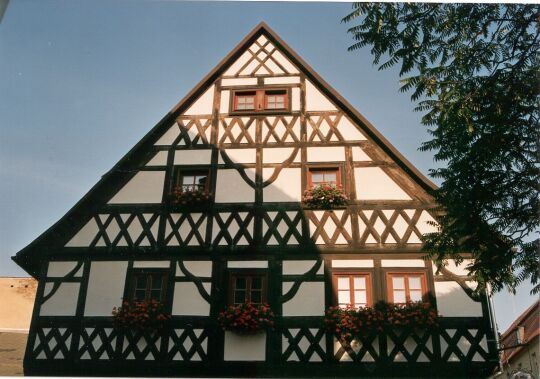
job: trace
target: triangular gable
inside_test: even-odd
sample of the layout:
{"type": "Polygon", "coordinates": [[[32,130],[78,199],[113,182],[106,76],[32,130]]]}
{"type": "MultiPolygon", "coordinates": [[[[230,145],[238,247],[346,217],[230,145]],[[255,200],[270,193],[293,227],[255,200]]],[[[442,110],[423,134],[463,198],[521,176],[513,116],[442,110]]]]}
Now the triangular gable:
{"type": "MultiPolygon", "coordinates": [[[[270,73],[286,76],[301,72],[306,78],[306,102],[317,106],[321,110],[331,111],[341,109],[346,116],[331,115],[307,120],[313,131],[308,138],[319,143],[325,138],[331,141],[342,139],[359,141],[369,138],[378,146],[418,185],[428,192],[436,187],[414,167],[358,112],[332,88],[301,58],[264,23],[260,23],[155,126],[72,208],[57,222],[26,247],[17,253],[13,259],[28,272],[34,276],[39,276],[38,270],[39,262],[38,255],[41,249],[58,249],[57,241],[62,239],[62,246],[77,246],[77,241],[73,240],[74,232],[81,229],[95,227],[103,229],[112,228],[119,223],[125,223],[120,214],[103,222],[96,215],[99,206],[123,196],[120,202],[131,201],[139,195],[130,191],[129,184],[155,180],[165,175],[162,171],[147,171],[141,175],[136,169],[142,165],[158,166],[164,162],[165,156],[152,150],[153,146],[183,144],[204,146],[210,143],[210,121],[213,109],[213,84],[217,78],[223,75],[231,80],[270,73]],[[182,120],[182,116],[195,115],[203,115],[195,121],[182,120]],[[332,126],[344,134],[332,132],[332,126]]],[[[143,247],[152,236],[151,230],[156,228],[155,220],[128,219],[131,224],[144,229],[138,242],[143,247]]],[[[295,120],[275,117],[273,128],[284,127],[281,123],[296,122],[295,120]]],[[[294,130],[298,125],[292,125],[286,138],[295,141],[294,130]]],[[[234,136],[231,132],[230,137],[241,140],[252,138],[249,134],[234,136]]],[[[118,233],[117,239],[120,246],[124,244],[125,236],[118,233]]],[[[369,158],[363,151],[356,149],[356,154],[369,158]]],[[[95,247],[105,242],[100,239],[95,241],[95,247]]],[[[150,195],[158,198],[158,192],[150,195]]]]}

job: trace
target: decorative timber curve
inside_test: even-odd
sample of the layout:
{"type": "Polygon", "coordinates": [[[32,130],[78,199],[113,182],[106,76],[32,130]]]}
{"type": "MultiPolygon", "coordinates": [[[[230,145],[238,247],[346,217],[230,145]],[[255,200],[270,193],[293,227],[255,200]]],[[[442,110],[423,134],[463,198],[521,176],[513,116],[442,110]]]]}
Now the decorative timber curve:
{"type": "Polygon", "coordinates": [[[289,157],[284,161],[283,161],[281,165],[275,168],[272,174],[267,180],[262,183],[262,187],[266,187],[273,183],[277,178],[282,169],[288,167],[294,160],[298,153],[300,149],[299,147],[295,147],[289,157]]]}
{"type": "Polygon", "coordinates": [[[201,279],[187,270],[187,269],[184,264],[183,261],[179,260],[178,262],[178,266],[180,270],[190,281],[194,283],[198,290],[201,296],[205,300],[210,304],[212,300],[211,296],[206,290],[201,279]]]}
{"type": "Polygon", "coordinates": [[[477,302],[481,302],[482,298],[480,294],[481,290],[485,287],[481,287],[475,290],[470,287],[467,283],[467,278],[457,275],[453,273],[449,270],[443,267],[439,267],[437,271],[442,275],[442,277],[434,276],[435,280],[439,280],[444,279],[444,280],[453,281],[457,282],[464,291],[473,301],[477,302]]]}
{"type": "Polygon", "coordinates": [[[323,259],[319,259],[310,269],[299,278],[294,280],[292,286],[287,293],[282,295],[279,299],[279,303],[284,303],[292,299],[296,294],[302,283],[306,281],[311,280],[317,279],[318,274],[317,273],[320,269],[323,263],[323,259]]]}
{"type": "MultiPolygon", "coordinates": [[[[75,278],[75,275],[77,275],[81,269],[85,261],[81,261],[77,262],[74,268],[68,272],[65,276],[59,278],[55,278],[52,288],[47,293],[42,296],[40,300],[40,304],[43,304],[53,296],[61,286],[62,282],[66,281],[70,281],[75,278]]],[[[83,281],[80,277],[78,281],[83,281]]],[[[47,282],[51,283],[49,278],[47,282]]],[[[82,277],[82,271],[80,274],[82,277]]]]}

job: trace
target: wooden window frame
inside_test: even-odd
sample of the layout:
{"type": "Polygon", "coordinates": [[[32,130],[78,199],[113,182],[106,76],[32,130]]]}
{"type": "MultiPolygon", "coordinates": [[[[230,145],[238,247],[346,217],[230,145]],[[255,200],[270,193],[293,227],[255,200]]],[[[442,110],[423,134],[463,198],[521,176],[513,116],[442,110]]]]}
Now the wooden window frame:
{"type": "MultiPolygon", "coordinates": [[[[168,285],[169,273],[168,269],[146,268],[135,268],[131,270],[130,279],[130,289],[128,299],[131,301],[136,301],[135,293],[137,289],[136,285],[137,283],[137,278],[144,275],[152,275],[156,274],[161,276],[161,280],[160,297],[158,301],[165,302],[167,298],[168,285]]],[[[152,282],[147,280],[145,296],[145,301],[151,299],[150,294],[152,290],[152,282]]]]}
{"type": "Polygon", "coordinates": [[[262,289],[261,294],[261,303],[268,303],[268,275],[266,270],[249,270],[240,269],[238,270],[230,271],[228,279],[227,298],[228,305],[234,305],[235,279],[239,277],[244,277],[250,279],[246,281],[246,302],[251,301],[251,288],[248,289],[248,282],[250,282],[253,277],[260,277],[262,289]]]}
{"type": "Polygon", "coordinates": [[[291,88],[287,87],[265,87],[259,88],[239,88],[231,90],[231,94],[229,110],[229,114],[245,114],[249,113],[262,114],[270,114],[291,113],[291,88]],[[274,109],[267,109],[267,93],[272,92],[279,92],[284,91],[285,100],[284,103],[284,108],[274,109]],[[237,109],[237,99],[243,93],[250,93],[255,92],[254,99],[254,109],[241,110],[237,109]]]}
{"type": "Polygon", "coordinates": [[[313,188],[312,173],[315,171],[337,171],[336,176],[336,186],[338,187],[343,185],[342,178],[342,170],[340,165],[327,165],[323,166],[308,166],[307,171],[307,189],[309,189],[313,188]]]}
{"type": "Polygon", "coordinates": [[[207,179],[203,190],[209,191],[210,181],[210,169],[206,168],[198,169],[186,169],[182,167],[175,167],[173,176],[171,190],[178,186],[182,187],[183,177],[185,176],[189,176],[206,175],[207,179]]]}
{"type": "MultiPolygon", "coordinates": [[[[389,303],[394,303],[394,295],[393,291],[392,278],[396,276],[402,276],[406,277],[415,276],[421,276],[421,281],[420,279],[422,294],[422,302],[428,303],[430,302],[429,297],[430,292],[428,285],[427,276],[428,276],[426,271],[389,271],[385,273],[386,283],[386,291],[387,299],[389,303]]],[[[405,292],[405,296],[406,302],[410,301],[410,296],[408,280],[404,280],[405,292]]],[[[400,304],[405,304],[403,303],[397,303],[400,304]]]]}
{"type": "MultiPolygon", "coordinates": [[[[353,283],[352,277],[355,276],[360,277],[358,276],[366,277],[366,299],[367,303],[366,306],[373,306],[374,289],[373,280],[373,274],[369,271],[347,271],[332,271],[332,291],[333,303],[335,306],[339,306],[338,291],[338,278],[346,276],[349,277],[350,282],[349,285],[350,299],[354,300],[354,290],[352,283],[353,283]]],[[[351,303],[354,307],[354,301],[351,303]]]]}

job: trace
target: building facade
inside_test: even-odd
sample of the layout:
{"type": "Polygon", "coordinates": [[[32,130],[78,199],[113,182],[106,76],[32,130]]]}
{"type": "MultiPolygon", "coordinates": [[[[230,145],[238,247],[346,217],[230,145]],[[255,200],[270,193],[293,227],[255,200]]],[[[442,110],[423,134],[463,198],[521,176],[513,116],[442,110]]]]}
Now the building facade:
{"type": "Polygon", "coordinates": [[[25,373],[42,375],[207,376],[463,376],[482,377],[491,371],[497,359],[486,296],[474,294],[475,283],[468,277],[466,268],[451,263],[437,275],[431,261],[422,260],[421,236],[434,230],[432,183],[416,170],[376,129],[320,77],[265,24],[260,24],[228,55],[61,219],[13,259],[40,281],[25,359],[25,373]],[[437,329],[409,328],[367,332],[352,344],[341,340],[323,327],[324,310],[333,305],[370,306],[381,300],[398,303],[417,300],[431,303],[441,315],[437,329]],[[124,300],[158,298],[172,317],[159,332],[118,329],[113,323],[111,312],[124,300]],[[276,316],[275,327],[256,335],[239,335],[222,329],[216,319],[226,306],[245,301],[268,303],[276,316]],[[304,191],[322,183],[342,188],[348,199],[345,205],[327,209],[311,209],[302,202],[304,191]],[[201,202],[183,198],[181,194],[198,191],[210,197],[201,202]]]}

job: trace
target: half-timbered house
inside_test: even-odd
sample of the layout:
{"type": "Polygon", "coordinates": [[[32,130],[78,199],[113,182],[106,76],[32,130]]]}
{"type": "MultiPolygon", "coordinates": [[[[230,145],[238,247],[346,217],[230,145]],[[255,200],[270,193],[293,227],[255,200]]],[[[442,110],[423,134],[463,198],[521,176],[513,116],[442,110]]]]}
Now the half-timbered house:
{"type": "Polygon", "coordinates": [[[486,296],[473,294],[475,284],[467,275],[467,259],[460,267],[451,262],[439,273],[421,251],[421,235],[434,230],[432,183],[421,174],[360,114],[264,23],[257,26],[60,220],[13,258],[39,282],[24,364],[26,373],[44,375],[245,376],[469,376],[480,377],[490,371],[497,359],[486,296]],[[428,302],[441,314],[437,328],[403,328],[367,331],[354,343],[343,341],[323,327],[324,310],[334,305],[362,307],[381,300],[398,303],[417,300],[428,302]],[[216,318],[227,305],[244,302],[268,303],[275,314],[275,327],[257,334],[241,335],[222,330],[216,318]],[[171,317],[163,328],[153,332],[116,328],[111,313],[125,299],[159,299],[171,317]],[[329,209],[310,209],[301,201],[305,190],[324,183],[343,187],[347,204],[329,209]],[[203,190],[210,194],[209,201],[174,203],[171,196],[175,189],[182,191],[203,190]]]}

